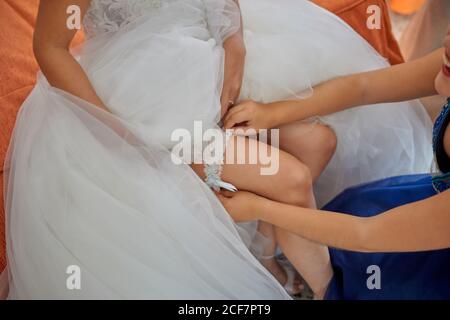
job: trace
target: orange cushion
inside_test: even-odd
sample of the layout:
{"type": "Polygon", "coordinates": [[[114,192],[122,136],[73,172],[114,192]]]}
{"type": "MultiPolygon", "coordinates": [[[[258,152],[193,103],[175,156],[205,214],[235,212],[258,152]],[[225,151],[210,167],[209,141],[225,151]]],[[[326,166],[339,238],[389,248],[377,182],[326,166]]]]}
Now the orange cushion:
{"type": "Polygon", "coordinates": [[[391,64],[398,64],[404,62],[398,43],[392,32],[392,28],[387,3],[383,0],[314,0],[312,1],[337,15],[345,21],[357,32],[371,44],[381,55],[389,60],[391,64]],[[369,16],[367,10],[370,5],[376,5],[380,7],[382,14],[381,29],[375,29],[371,30],[367,28],[367,19],[369,16]]]}
{"type": "Polygon", "coordinates": [[[391,0],[390,3],[391,9],[396,12],[402,14],[409,15],[414,13],[418,11],[420,8],[425,2],[425,0],[407,0],[409,1],[401,0],[391,0]]]}
{"type": "MultiPolygon", "coordinates": [[[[21,105],[32,89],[35,83],[38,67],[33,55],[32,44],[33,31],[38,8],[39,0],[28,0],[24,1],[10,0],[2,0],[0,3],[0,11],[2,15],[2,19],[0,19],[0,168],[2,168],[18,110],[21,105]]],[[[0,271],[4,269],[5,263],[4,218],[3,191],[3,183],[0,184],[0,271]]],[[[81,37],[78,34],[75,43],[81,41],[81,37]]],[[[2,170],[0,170],[1,182],[3,178],[2,170]]]]}
{"type": "MultiPolygon", "coordinates": [[[[2,217],[0,220],[0,274],[4,268],[6,264],[6,258],[5,249],[6,251],[4,232],[5,228],[4,219],[3,196],[3,189],[1,186],[0,190],[0,194],[2,207],[0,209],[0,216],[2,217]]],[[[0,173],[0,181],[3,181],[3,173],[0,173]]]]}

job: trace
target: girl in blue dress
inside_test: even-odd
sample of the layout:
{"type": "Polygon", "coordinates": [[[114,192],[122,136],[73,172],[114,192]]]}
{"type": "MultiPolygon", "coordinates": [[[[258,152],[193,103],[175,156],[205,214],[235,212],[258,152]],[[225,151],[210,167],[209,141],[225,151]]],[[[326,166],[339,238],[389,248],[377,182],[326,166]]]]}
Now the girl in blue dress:
{"type": "MultiPolygon", "coordinates": [[[[433,134],[433,145],[436,167],[432,174],[412,175],[391,178],[348,189],[324,207],[322,211],[306,209],[280,204],[247,192],[225,193],[219,198],[236,221],[262,220],[290,231],[312,241],[329,246],[334,273],[325,298],[332,299],[450,299],[450,98],[435,123],[433,134]]],[[[329,114],[359,105],[382,102],[407,100],[437,94],[450,97],[450,28],[443,48],[417,60],[385,69],[334,79],[315,88],[313,97],[305,100],[280,102],[270,106],[253,102],[247,102],[239,106],[224,122],[229,129],[243,123],[248,127],[256,129],[276,127],[285,122],[329,114]]]]}
{"type": "MultiPolygon", "coordinates": [[[[329,248],[334,271],[334,276],[330,284],[327,295],[327,299],[450,299],[450,248],[438,250],[400,253],[367,253],[329,248]],[[367,281],[373,272],[373,265],[380,270],[380,283],[378,288],[367,285],[367,281]]],[[[433,145],[440,173],[433,175],[426,174],[395,177],[348,189],[323,208],[323,210],[346,213],[361,217],[371,217],[400,206],[430,198],[449,189],[450,185],[450,157],[445,153],[444,144],[444,136],[449,123],[450,117],[449,99],[443,109],[435,125],[433,135],[433,145]]],[[[447,218],[450,219],[450,199],[442,209],[447,212],[447,218]]],[[[408,230],[414,238],[414,228],[408,230]]]]}

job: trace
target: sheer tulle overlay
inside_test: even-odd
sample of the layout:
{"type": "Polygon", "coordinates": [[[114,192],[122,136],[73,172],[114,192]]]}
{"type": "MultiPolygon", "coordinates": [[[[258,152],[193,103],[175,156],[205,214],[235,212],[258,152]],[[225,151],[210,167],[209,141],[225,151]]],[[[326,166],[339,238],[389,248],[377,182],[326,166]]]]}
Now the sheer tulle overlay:
{"type": "Polygon", "coordinates": [[[10,273],[10,298],[226,298],[287,298],[285,292],[249,252],[233,223],[215,196],[188,166],[173,166],[168,150],[149,143],[140,143],[139,139],[122,129],[122,122],[76,98],[48,86],[41,80],[21,110],[15,131],[8,173],[7,197],[8,266],[10,273]],[[81,268],[81,290],[68,290],[66,286],[66,269],[73,264],[81,268]]]}
{"type": "MultiPolygon", "coordinates": [[[[88,39],[78,53],[79,60],[101,98],[113,114],[107,113],[77,98],[50,86],[42,76],[21,109],[14,132],[5,169],[9,298],[85,298],[284,299],[289,297],[275,279],[261,266],[248,249],[253,238],[251,232],[235,225],[209,188],[185,165],[174,165],[169,151],[175,143],[170,139],[174,129],[183,128],[192,132],[194,120],[202,121],[203,128],[215,128],[220,114],[220,94],[223,78],[223,40],[238,29],[240,16],[232,0],[179,0],[139,1],[93,0],[85,21],[88,39]],[[77,265],[81,271],[81,290],[67,290],[67,267],[77,265]]],[[[313,84],[339,75],[383,67],[388,65],[370,46],[339,19],[307,1],[241,0],[248,54],[241,98],[268,101],[309,95],[313,84]]],[[[427,139],[430,123],[420,104],[404,103],[356,109],[321,119],[336,130],[339,140],[338,152],[317,186],[322,203],[348,185],[396,174],[425,171],[429,167],[431,150],[427,139]]]]}

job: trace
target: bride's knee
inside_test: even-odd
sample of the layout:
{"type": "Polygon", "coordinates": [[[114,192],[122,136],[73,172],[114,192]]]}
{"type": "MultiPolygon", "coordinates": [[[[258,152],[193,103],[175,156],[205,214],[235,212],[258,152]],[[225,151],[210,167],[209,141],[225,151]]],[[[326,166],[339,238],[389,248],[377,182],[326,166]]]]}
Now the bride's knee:
{"type": "Polygon", "coordinates": [[[334,155],[337,147],[337,137],[333,129],[328,126],[320,124],[316,126],[315,130],[314,141],[311,142],[317,147],[318,151],[320,151],[326,156],[330,158],[334,155]]]}
{"type": "Polygon", "coordinates": [[[289,204],[300,206],[306,206],[310,200],[313,187],[313,181],[312,176],[308,168],[300,162],[295,162],[297,163],[290,164],[283,174],[280,178],[281,184],[279,191],[281,196],[283,199],[282,201],[289,204]]]}
{"type": "Polygon", "coordinates": [[[330,127],[326,127],[327,130],[325,134],[324,133],[325,139],[325,145],[329,153],[330,157],[333,156],[336,150],[338,142],[336,134],[330,127]]]}
{"type": "Polygon", "coordinates": [[[323,158],[330,158],[334,155],[337,145],[337,138],[333,129],[326,125],[321,123],[309,124],[296,123],[285,126],[280,132],[279,140],[280,148],[294,154],[298,151],[302,151],[302,153],[314,154],[318,161],[323,158]]]}

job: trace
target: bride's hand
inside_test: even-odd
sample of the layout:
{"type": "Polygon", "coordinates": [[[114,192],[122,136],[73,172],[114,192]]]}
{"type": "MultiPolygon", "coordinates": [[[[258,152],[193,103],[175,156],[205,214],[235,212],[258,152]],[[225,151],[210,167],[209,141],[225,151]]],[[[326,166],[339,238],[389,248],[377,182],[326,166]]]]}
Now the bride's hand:
{"type": "Polygon", "coordinates": [[[240,93],[244,71],[245,59],[246,51],[242,35],[238,32],[227,39],[224,43],[225,56],[224,71],[224,82],[221,99],[221,118],[225,115],[229,108],[234,105],[235,102],[238,98],[240,93]]]}
{"type": "Polygon", "coordinates": [[[265,104],[252,101],[245,101],[229,110],[223,121],[224,125],[224,129],[244,129],[244,135],[246,130],[251,129],[259,130],[262,129],[270,129],[276,127],[278,123],[277,124],[276,108],[275,104],[265,104]]]}
{"type": "Polygon", "coordinates": [[[235,192],[223,191],[217,195],[218,197],[227,211],[234,220],[236,222],[242,222],[258,220],[258,213],[263,206],[265,202],[270,200],[266,199],[253,193],[243,191],[235,192]]]}

